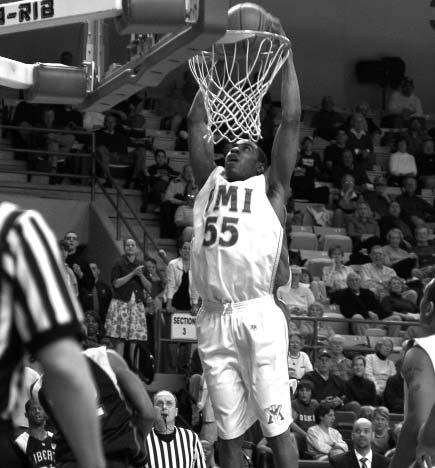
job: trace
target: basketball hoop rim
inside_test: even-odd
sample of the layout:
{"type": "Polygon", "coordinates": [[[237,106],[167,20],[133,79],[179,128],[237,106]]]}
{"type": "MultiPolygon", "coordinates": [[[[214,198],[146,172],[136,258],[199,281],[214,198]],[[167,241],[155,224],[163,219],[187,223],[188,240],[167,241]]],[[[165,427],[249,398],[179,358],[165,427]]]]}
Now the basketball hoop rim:
{"type": "Polygon", "coordinates": [[[291,45],[290,39],[285,36],[271,32],[267,31],[241,30],[227,30],[224,36],[223,36],[215,43],[220,44],[230,44],[238,42],[245,39],[250,39],[256,37],[266,37],[273,40],[275,39],[284,44],[288,45],[289,48],[291,45]]]}

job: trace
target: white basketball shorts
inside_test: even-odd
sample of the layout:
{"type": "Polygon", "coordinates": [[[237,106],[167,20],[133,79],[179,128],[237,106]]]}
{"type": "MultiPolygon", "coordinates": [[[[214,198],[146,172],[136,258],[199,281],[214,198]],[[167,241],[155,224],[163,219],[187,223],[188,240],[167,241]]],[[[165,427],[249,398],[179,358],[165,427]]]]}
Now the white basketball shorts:
{"type": "Polygon", "coordinates": [[[252,300],[231,304],[204,303],[198,315],[197,320],[199,353],[203,364],[204,372],[216,419],[219,435],[223,439],[233,439],[240,436],[258,419],[262,425],[263,434],[267,437],[278,436],[288,429],[292,421],[287,364],[288,340],[288,328],[283,312],[275,303],[273,297],[268,295],[252,300]]]}

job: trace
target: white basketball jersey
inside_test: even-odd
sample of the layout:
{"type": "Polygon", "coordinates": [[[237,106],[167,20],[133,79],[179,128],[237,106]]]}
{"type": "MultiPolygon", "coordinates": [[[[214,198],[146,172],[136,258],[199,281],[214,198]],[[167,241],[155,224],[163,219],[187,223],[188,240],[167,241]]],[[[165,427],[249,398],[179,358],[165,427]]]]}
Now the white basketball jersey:
{"type": "Polygon", "coordinates": [[[191,249],[191,265],[194,284],[203,300],[222,303],[245,301],[269,294],[273,292],[276,271],[280,257],[284,232],[283,228],[266,194],[266,183],[264,175],[255,176],[243,181],[228,182],[223,176],[224,169],[218,166],[211,174],[197,196],[194,207],[194,236],[191,249]]]}
{"type": "Polygon", "coordinates": [[[433,367],[433,371],[435,372],[435,335],[431,335],[426,337],[414,339],[414,346],[416,345],[420,347],[426,352],[430,359],[432,363],[433,367]]]}

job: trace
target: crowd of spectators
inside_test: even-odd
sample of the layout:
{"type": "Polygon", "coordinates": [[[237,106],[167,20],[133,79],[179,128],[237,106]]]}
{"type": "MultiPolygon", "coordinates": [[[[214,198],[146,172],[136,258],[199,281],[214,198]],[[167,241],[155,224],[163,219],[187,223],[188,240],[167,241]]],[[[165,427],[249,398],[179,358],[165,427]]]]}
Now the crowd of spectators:
{"type": "MultiPolygon", "coordinates": [[[[359,441],[360,427],[354,425],[352,436],[341,430],[340,418],[344,411],[369,421],[369,431],[373,431],[372,448],[378,454],[391,456],[399,428],[393,431],[389,413],[403,414],[403,379],[400,374],[402,351],[396,351],[405,339],[418,335],[418,305],[424,285],[435,271],[435,249],[431,237],[435,208],[418,194],[421,188],[435,188],[435,144],[423,125],[421,104],[413,92],[413,84],[407,80],[391,98],[388,108],[391,126],[402,129],[393,137],[385,135],[370,115],[368,106],[362,103],[349,118],[336,111],[332,97],[324,97],[320,111],[312,119],[313,135],[329,141],[324,151],[314,148],[314,137],[308,136],[301,141],[300,155],[292,179],[293,199],[303,199],[321,204],[330,214],[323,225],[344,229],[353,246],[349,262],[341,245],[334,245],[327,251],[331,261],[316,278],[301,264],[291,266],[291,281],[276,291],[289,325],[288,365],[294,421],[291,428],[298,445],[300,457],[318,460],[337,460],[359,441]],[[335,332],[333,323],[320,320],[333,311],[335,319],[345,318],[346,336],[366,337],[373,328],[385,333],[372,347],[369,341],[361,350],[347,345],[345,337],[335,332]],[[374,147],[383,136],[391,147],[387,173],[370,178],[368,171],[378,169],[374,147]],[[400,187],[402,193],[397,196],[388,187],[400,187]],[[409,331],[403,321],[416,322],[409,331]],[[323,347],[314,353],[313,347],[323,347]]],[[[160,344],[155,342],[156,317],[165,322],[165,315],[180,311],[196,313],[200,302],[191,280],[189,258],[193,219],[193,204],[198,191],[190,164],[185,165],[180,173],[173,168],[165,150],[152,147],[147,140],[139,142],[134,131],[145,127],[143,98],[134,96],[99,120],[99,125],[88,127],[95,132],[95,155],[101,163],[97,172],[106,187],[111,187],[110,167],[126,167],[125,188],[137,188],[142,192],[142,211],[153,210],[160,219],[160,237],[178,239],[179,256],[160,269],[155,258],[140,255],[134,239],[124,240],[124,254],[114,262],[109,285],[101,281],[98,265],[85,255],[76,232],[68,232],[59,245],[64,258],[67,281],[85,311],[87,334],[85,347],[109,345],[125,356],[133,368],[140,349],[154,352],[160,344]]],[[[12,135],[18,158],[25,158],[32,172],[44,163],[51,174],[50,183],[61,183],[58,171],[80,175],[89,174],[89,162],[73,153],[89,144],[85,137],[73,132],[86,126],[80,113],[62,106],[42,108],[22,103],[16,110],[13,122],[22,127],[12,135]],[[25,149],[41,149],[36,155],[29,155],[25,149]],[[45,131],[32,132],[35,126],[45,131]]],[[[165,345],[161,363],[167,372],[189,372],[188,402],[194,427],[202,417],[203,430],[200,434],[212,468],[216,464],[212,452],[217,439],[213,413],[201,368],[194,370],[195,352],[191,345],[165,345]]],[[[175,122],[167,117],[165,125],[179,129],[182,150],[186,138],[182,115],[175,122]]],[[[254,438],[259,453],[268,450],[267,444],[254,438]]]]}

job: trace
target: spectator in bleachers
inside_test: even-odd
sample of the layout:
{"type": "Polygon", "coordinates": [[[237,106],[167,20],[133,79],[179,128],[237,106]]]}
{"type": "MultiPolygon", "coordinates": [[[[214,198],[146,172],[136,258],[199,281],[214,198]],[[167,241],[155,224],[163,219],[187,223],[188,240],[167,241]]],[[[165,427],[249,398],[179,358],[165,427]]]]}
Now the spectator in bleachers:
{"type": "Polygon", "coordinates": [[[302,341],[302,335],[298,332],[290,332],[289,337],[289,350],[287,359],[288,365],[289,379],[295,379],[300,380],[306,373],[312,371],[313,367],[311,362],[308,356],[305,352],[301,351],[303,342],[302,341]]]}
{"type": "Polygon", "coordinates": [[[422,106],[420,99],[414,92],[414,82],[409,78],[405,77],[402,81],[400,89],[392,92],[387,105],[387,111],[389,115],[384,119],[383,126],[390,127],[403,128],[408,120],[413,117],[424,117],[422,106]]]}
{"type": "Polygon", "coordinates": [[[174,217],[174,222],[177,228],[177,237],[181,235],[185,228],[193,227],[193,207],[196,196],[198,192],[198,187],[193,181],[186,186],[185,193],[185,203],[177,207],[174,217]]]}
{"type": "Polygon", "coordinates": [[[412,244],[414,241],[414,237],[413,232],[410,226],[401,216],[401,208],[400,204],[396,199],[390,203],[388,213],[379,220],[379,224],[382,242],[387,242],[386,236],[391,229],[399,229],[402,233],[404,238],[407,242],[412,244]]]}
{"type": "Polygon", "coordinates": [[[345,340],[342,335],[334,334],[329,339],[329,345],[331,353],[331,366],[330,370],[331,374],[340,377],[344,381],[348,381],[352,374],[352,364],[351,360],[346,357],[343,352],[345,340]]]}
{"type": "Polygon", "coordinates": [[[322,304],[325,303],[329,303],[329,301],[324,283],[319,278],[313,279],[311,274],[307,268],[301,268],[301,276],[300,283],[303,285],[307,285],[310,289],[313,294],[316,301],[322,304]]]}
{"type": "MultiPolygon", "coordinates": [[[[323,341],[328,341],[329,337],[335,334],[333,329],[328,322],[318,321],[317,324],[317,343],[323,341]]],[[[300,321],[299,324],[300,332],[306,341],[306,343],[313,342],[314,336],[314,331],[315,323],[311,321],[300,321]]],[[[315,317],[320,318],[324,316],[325,310],[324,306],[319,302],[315,302],[309,305],[307,315],[310,317],[315,317]]]]}
{"type": "Polygon", "coordinates": [[[365,248],[367,249],[375,243],[380,242],[380,231],[379,226],[372,213],[368,204],[364,200],[358,204],[355,214],[349,216],[347,222],[347,233],[353,242],[354,250],[365,248]]]}
{"type": "Polygon", "coordinates": [[[382,397],[388,378],[396,374],[396,369],[393,361],[388,358],[393,351],[394,346],[392,340],[387,337],[382,337],[376,344],[374,354],[370,354],[366,356],[366,377],[374,382],[376,388],[376,392],[380,402],[382,397]]]}
{"type": "Polygon", "coordinates": [[[408,150],[411,154],[415,155],[421,152],[424,140],[429,136],[425,130],[424,120],[415,117],[410,119],[406,136],[408,146],[408,150]]]}
{"type": "MultiPolygon", "coordinates": [[[[47,129],[47,133],[38,132],[35,136],[36,141],[34,143],[37,149],[47,149],[50,154],[48,156],[48,161],[49,171],[54,174],[60,169],[62,171],[71,166],[71,161],[67,161],[65,156],[57,155],[54,153],[71,153],[75,139],[74,135],[65,133],[55,132],[50,132],[50,130],[59,130],[64,128],[58,120],[54,108],[45,108],[42,114],[42,122],[37,125],[41,128],[47,129]]],[[[62,180],[52,175],[49,180],[50,184],[60,183],[62,180]]]]}
{"type": "Polygon", "coordinates": [[[367,169],[371,167],[373,163],[372,157],[373,155],[373,146],[372,139],[368,131],[367,121],[361,113],[356,113],[352,115],[350,123],[350,129],[348,133],[348,139],[347,144],[350,149],[352,149],[356,156],[355,161],[360,164],[361,164],[367,169]]]}
{"type": "Polygon", "coordinates": [[[397,141],[397,151],[390,155],[389,164],[389,182],[394,185],[400,185],[402,179],[409,176],[414,177],[417,175],[417,168],[414,156],[408,153],[408,146],[406,137],[402,136],[397,141]]]}
{"type": "Polygon", "coordinates": [[[321,110],[314,115],[311,124],[314,129],[314,135],[327,140],[333,139],[336,134],[338,128],[342,127],[344,122],[343,120],[343,116],[334,110],[335,105],[332,96],[326,96],[322,98],[321,106],[321,110]]]}
{"type": "Polygon", "coordinates": [[[386,179],[382,176],[377,176],[374,180],[374,190],[368,190],[364,192],[364,198],[369,205],[376,218],[379,219],[389,214],[389,209],[390,205],[393,200],[391,196],[386,192],[387,184],[386,179]]]}
{"type": "Polygon", "coordinates": [[[65,272],[65,276],[68,284],[73,292],[75,296],[78,296],[78,286],[77,279],[74,272],[67,264],[66,259],[68,255],[69,247],[68,243],[64,240],[59,241],[59,248],[64,262],[65,272]]]}
{"type": "Polygon", "coordinates": [[[170,181],[165,193],[163,201],[160,208],[160,237],[165,238],[172,238],[176,236],[176,227],[174,221],[174,216],[178,207],[184,204],[186,200],[185,196],[186,192],[186,188],[189,184],[194,182],[193,170],[191,165],[187,164],[183,168],[182,174],[178,177],[170,181]]]}
{"type": "Polygon", "coordinates": [[[435,221],[435,208],[426,201],[417,195],[417,180],[413,177],[408,177],[403,180],[403,193],[397,197],[397,202],[399,202],[404,217],[409,223],[411,227],[417,227],[422,225],[426,222],[430,222],[435,221]]]}
{"type": "Polygon", "coordinates": [[[415,229],[415,244],[412,249],[412,252],[416,254],[418,258],[419,267],[422,269],[424,274],[430,274],[432,271],[431,267],[435,264],[435,246],[433,242],[429,240],[429,233],[427,227],[423,226],[420,226],[415,229]]]}
{"type": "Polygon", "coordinates": [[[344,252],[341,246],[337,245],[328,249],[328,255],[332,261],[332,265],[323,267],[322,276],[324,283],[330,293],[347,287],[347,277],[353,270],[351,267],[344,265],[344,252]]]}
{"type": "Polygon", "coordinates": [[[376,409],[375,407],[373,420],[372,422],[374,430],[374,436],[372,442],[372,446],[374,451],[379,454],[383,455],[390,450],[395,447],[395,442],[392,431],[389,426],[390,418],[390,414],[388,409],[384,406],[380,406],[376,409]]]}
{"type": "Polygon", "coordinates": [[[147,169],[148,177],[147,176],[149,199],[152,203],[155,203],[159,207],[163,200],[164,195],[171,179],[178,177],[179,173],[170,167],[167,155],[165,151],[161,149],[156,149],[154,152],[154,161],[156,162],[147,169]]]}
{"type": "Polygon", "coordinates": [[[328,203],[329,199],[329,189],[326,187],[315,187],[315,183],[320,177],[322,173],[322,167],[320,155],[313,151],[313,139],[310,137],[305,137],[302,142],[301,149],[298,161],[293,173],[291,184],[294,197],[300,199],[308,199],[309,201],[321,203],[328,203]]]}
{"type": "MultiPolygon", "coordinates": [[[[195,315],[198,311],[198,304],[199,298],[197,292],[192,283],[190,265],[190,242],[184,242],[179,249],[179,256],[168,263],[166,270],[166,274],[167,282],[165,291],[166,303],[166,312],[170,314],[177,312],[177,311],[190,312],[195,315]]],[[[191,346],[188,344],[178,347],[176,343],[169,343],[169,352],[167,353],[169,360],[169,367],[175,367],[176,370],[183,370],[188,364],[191,346]]]]}
{"type": "Polygon", "coordinates": [[[391,278],[396,276],[396,272],[392,268],[385,266],[385,257],[383,248],[379,245],[374,245],[370,251],[371,262],[363,265],[361,269],[362,286],[369,289],[380,299],[388,294],[388,284],[391,278]]]}
{"type": "Polygon", "coordinates": [[[372,405],[362,405],[361,407],[360,416],[361,418],[365,418],[371,421],[373,420],[373,416],[375,407],[372,405]]]}
{"type": "MultiPolygon", "coordinates": [[[[378,300],[372,291],[361,287],[361,278],[357,273],[351,272],[347,278],[347,289],[340,290],[331,295],[331,302],[338,304],[340,307],[340,311],[345,318],[357,320],[371,319],[376,320],[383,316],[383,310],[378,300]]],[[[354,322],[351,326],[352,332],[356,335],[365,335],[366,330],[371,327],[368,324],[354,322]]]]}
{"type": "Polygon", "coordinates": [[[316,400],[312,399],[313,385],[311,381],[305,380],[301,380],[298,385],[296,393],[296,398],[292,400],[292,408],[293,422],[291,425],[291,429],[295,436],[300,454],[303,457],[307,449],[306,442],[307,433],[308,429],[316,424],[315,417],[315,411],[319,404],[316,400]]]}
{"type": "Polygon", "coordinates": [[[86,310],[87,299],[92,290],[95,281],[89,265],[89,262],[84,253],[85,247],[84,245],[79,245],[79,238],[76,232],[71,231],[66,233],[63,240],[66,241],[68,248],[68,255],[66,259],[66,262],[73,271],[77,279],[79,301],[86,310]]]}
{"type": "Polygon", "coordinates": [[[433,181],[435,174],[435,148],[434,141],[430,138],[426,138],[423,143],[421,149],[416,155],[416,161],[419,179],[425,188],[435,188],[433,181]]]}
{"type": "MultiPolygon", "coordinates": [[[[370,118],[371,113],[369,105],[367,102],[364,101],[360,103],[355,107],[355,113],[359,113],[364,117],[367,125],[367,130],[368,134],[372,137],[372,140],[376,140],[376,136],[381,134],[381,130],[371,117],[370,118]]],[[[351,123],[351,116],[348,121],[349,128],[351,123]]]]}
{"type": "Polygon", "coordinates": [[[100,281],[100,270],[98,266],[95,262],[91,262],[89,265],[95,281],[92,289],[89,303],[89,307],[93,310],[97,312],[99,316],[102,323],[104,324],[107,314],[108,308],[110,304],[112,297],[112,291],[110,286],[104,282],[100,281]]]}
{"type": "Polygon", "coordinates": [[[415,253],[410,253],[401,247],[402,246],[406,247],[410,246],[404,242],[403,233],[398,229],[392,229],[387,233],[386,238],[388,244],[383,247],[384,255],[384,262],[386,266],[393,268],[399,277],[406,279],[410,278],[412,275],[412,270],[416,265],[417,257],[415,253]]]}
{"type": "Polygon", "coordinates": [[[323,349],[319,351],[314,370],[306,373],[303,377],[303,380],[311,381],[313,385],[312,397],[321,403],[325,403],[335,408],[342,408],[344,404],[344,382],[340,377],[331,374],[330,369],[332,365],[331,356],[331,352],[327,349],[323,349]]]}
{"type": "Polygon", "coordinates": [[[100,346],[101,334],[101,322],[99,314],[93,310],[86,310],[85,313],[86,338],[83,345],[84,349],[86,349],[100,346]]]}
{"type": "Polygon", "coordinates": [[[360,162],[355,161],[355,154],[352,149],[347,148],[342,151],[341,159],[333,167],[333,182],[335,187],[339,188],[341,183],[344,176],[348,174],[353,175],[355,184],[358,188],[363,188],[369,181],[366,171],[366,167],[360,162]]]}
{"type": "MultiPolygon", "coordinates": [[[[124,253],[115,263],[112,269],[111,278],[113,289],[113,297],[110,303],[105,323],[106,335],[112,339],[116,351],[123,357],[124,353],[125,343],[133,344],[137,342],[146,342],[148,338],[145,306],[146,300],[144,292],[148,294],[151,288],[150,282],[145,278],[143,261],[139,259],[136,243],[133,239],[125,239],[123,243],[124,253]]],[[[131,362],[133,362],[134,346],[130,346],[130,356],[131,362]]]]}
{"type": "Polygon", "coordinates": [[[307,434],[307,448],[308,454],[312,456],[315,460],[323,461],[327,461],[328,457],[333,458],[333,457],[348,451],[348,444],[344,441],[340,432],[332,427],[335,421],[335,416],[334,409],[328,404],[322,403],[315,409],[315,416],[316,424],[308,429],[307,434]]]}
{"type": "Polygon", "coordinates": [[[347,174],[343,176],[341,183],[341,189],[333,204],[335,209],[334,213],[333,222],[333,227],[346,227],[347,218],[354,213],[359,203],[364,200],[362,195],[356,190],[354,176],[347,174]]]}
{"type": "Polygon", "coordinates": [[[352,363],[352,376],[345,384],[345,394],[348,401],[351,402],[355,401],[362,405],[376,405],[376,389],[373,381],[370,380],[365,377],[366,365],[366,360],[364,356],[360,355],[353,358],[352,363]]]}
{"type": "Polygon", "coordinates": [[[321,180],[332,180],[333,174],[333,168],[342,161],[342,155],[343,151],[347,148],[347,143],[348,137],[346,132],[343,128],[336,131],[335,138],[335,142],[327,146],[324,151],[324,169],[326,173],[323,174],[321,180]]]}
{"type": "Polygon", "coordinates": [[[277,297],[285,306],[287,313],[291,316],[292,314],[297,315],[306,315],[309,305],[315,302],[314,296],[309,287],[300,283],[301,275],[301,268],[295,265],[291,265],[291,281],[284,285],[279,287],[277,291],[277,297]]]}
{"type": "Polygon", "coordinates": [[[387,316],[398,316],[405,320],[419,320],[419,312],[416,303],[405,297],[402,296],[405,288],[404,281],[396,276],[390,279],[389,284],[389,294],[382,299],[381,304],[387,316]]]}
{"type": "Polygon", "coordinates": [[[137,147],[131,152],[129,152],[129,137],[124,133],[119,125],[117,116],[112,113],[106,115],[104,127],[102,129],[95,132],[95,136],[96,154],[104,169],[102,176],[105,180],[105,186],[110,188],[111,184],[106,172],[110,172],[110,164],[116,165],[131,166],[132,169],[125,186],[128,188],[136,183],[143,172],[145,158],[146,156],[145,148],[141,146],[137,147]]]}
{"type": "MultiPolygon", "coordinates": [[[[107,114],[105,120],[103,129],[96,131],[95,136],[96,154],[107,172],[109,169],[110,164],[122,164],[129,165],[133,164],[133,159],[128,152],[128,137],[123,133],[118,130],[118,118],[113,114],[107,114]]],[[[106,187],[112,186],[105,171],[102,175],[105,180],[106,187]]]]}
{"type": "Polygon", "coordinates": [[[404,414],[404,379],[401,372],[402,364],[402,359],[398,359],[395,364],[396,368],[396,374],[388,378],[384,392],[383,399],[385,406],[393,413],[404,414]]]}

